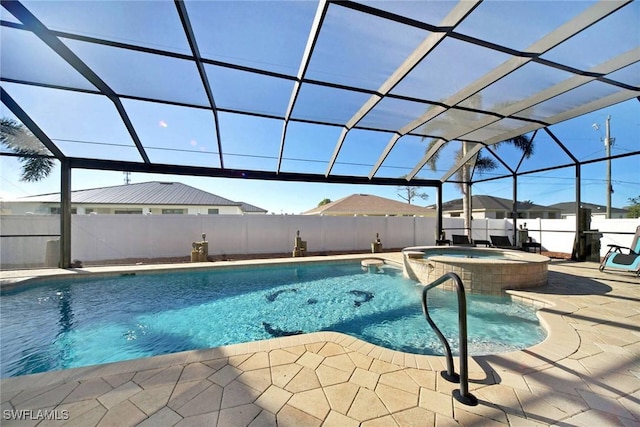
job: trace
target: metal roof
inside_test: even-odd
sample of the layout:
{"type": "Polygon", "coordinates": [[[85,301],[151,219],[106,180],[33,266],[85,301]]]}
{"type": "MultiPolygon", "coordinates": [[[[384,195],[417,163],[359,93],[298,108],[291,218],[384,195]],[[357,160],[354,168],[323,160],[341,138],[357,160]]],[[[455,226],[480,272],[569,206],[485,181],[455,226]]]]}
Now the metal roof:
{"type": "Polygon", "coordinates": [[[268,211],[267,210],[245,202],[238,202],[240,205],[243,212],[247,212],[248,213],[252,212],[257,213],[265,213],[268,211]]]}
{"type": "MultiPolygon", "coordinates": [[[[178,205],[183,206],[187,205],[226,206],[237,206],[242,208],[246,207],[252,211],[260,210],[260,208],[240,202],[233,201],[178,182],[154,182],[138,183],[73,191],[71,193],[71,202],[78,204],[124,204],[147,205],[178,205]]],[[[60,202],[60,193],[31,196],[18,199],[22,201],[60,202]]]]}
{"type": "MultiPolygon", "coordinates": [[[[55,157],[72,167],[226,177],[326,182],[433,185],[455,179],[455,172],[482,152],[500,162],[507,177],[518,171],[519,161],[510,162],[490,148],[497,142],[544,129],[542,145],[561,152],[560,164],[578,164],[583,158],[553,134],[549,126],[640,96],[640,3],[628,1],[567,2],[393,1],[174,1],[140,2],[112,1],[2,1],[1,91],[4,114],[11,114],[27,126],[55,157]],[[447,157],[446,172],[433,173],[426,165],[433,156],[465,140],[465,155],[447,157]],[[432,149],[425,152],[426,143],[433,141],[432,149]]],[[[640,155],[637,145],[621,156],[640,155]]]]}

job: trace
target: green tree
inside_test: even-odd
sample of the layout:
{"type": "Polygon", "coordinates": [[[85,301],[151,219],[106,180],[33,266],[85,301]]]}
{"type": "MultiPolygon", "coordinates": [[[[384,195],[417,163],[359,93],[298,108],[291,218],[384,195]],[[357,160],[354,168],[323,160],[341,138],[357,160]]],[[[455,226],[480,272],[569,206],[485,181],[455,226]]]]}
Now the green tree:
{"type": "MultiPolygon", "coordinates": [[[[480,150],[476,155],[464,164],[456,173],[456,180],[463,195],[463,209],[464,227],[468,233],[471,228],[471,188],[470,184],[472,172],[476,171],[481,174],[498,168],[497,162],[493,158],[483,155],[480,150]]],[[[434,131],[455,132],[457,127],[466,123],[473,123],[479,120],[478,114],[472,111],[451,109],[446,113],[431,120],[424,125],[423,132],[434,134],[434,131]]],[[[534,147],[531,139],[525,135],[521,135],[492,145],[496,148],[503,144],[510,144],[518,148],[527,159],[534,154],[534,147]]],[[[471,143],[462,140],[461,148],[456,152],[455,159],[456,163],[466,156],[471,147],[471,143]]],[[[467,107],[479,110],[482,106],[482,98],[480,94],[476,94],[465,102],[467,107]]],[[[439,150],[426,162],[432,171],[436,171],[439,158],[439,150]]],[[[432,139],[427,146],[425,152],[429,152],[433,148],[440,143],[440,139],[432,139]]],[[[508,105],[495,106],[500,109],[508,105]]]]}
{"type": "Polygon", "coordinates": [[[51,172],[55,164],[53,160],[49,151],[25,126],[15,120],[8,118],[0,118],[0,143],[7,148],[18,155],[19,160],[22,166],[21,181],[30,182],[35,182],[46,178],[51,172]]]}
{"type": "Polygon", "coordinates": [[[628,198],[629,203],[627,217],[630,218],[640,218],[640,194],[639,196],[632,198],[628,198]]]}
{"type": "Polygon", "coordinates": [[[332,202],[331,199],[327,198],[326,198],[322,200],[318,203],[318,207],[321,206],[325,205],[332,202]]]}

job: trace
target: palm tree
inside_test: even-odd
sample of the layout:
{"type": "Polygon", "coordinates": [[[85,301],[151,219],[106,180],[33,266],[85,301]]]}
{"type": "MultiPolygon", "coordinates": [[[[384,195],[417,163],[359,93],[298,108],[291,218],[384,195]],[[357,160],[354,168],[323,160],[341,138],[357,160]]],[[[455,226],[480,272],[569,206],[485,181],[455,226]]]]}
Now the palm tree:
{"type": "Polygon", "coordinates": [[[25,126],[13,119],[7,118],[0,118],[0,144],[17,154],[22,165],[22,172],[20,180],[27,182],[35,182],[45,178],[50,174],[55,164],[51,157],[51,153],[25,126]]]}
{"type": "MultiPolygon", "coordinates": [[[[463,195],[463,215],[465,232],[470,235],[471,225],[471,188],[470,183],[472,169],[481,174],[495,169],[499,166],[493,158],[482,155],[482,150],[476,155],[463,165],[456,173],[456,179],[463,195]]],[[[471,111],[450,109],[446,117],[438,121],[438,117],[426,124],[430,130],[438,129],[451,130],[454,123],[475,122],[477,114],[471,111]]],[[[534,150],[532,141],[527,135],[521,135],[492,145],[497,148],[503,144],[511,144],[520,150],[526,158],[532,157],[534,150]]],[[[469,142],[462,141],[461,148],[456,152],[455,159],[456,163],[466,155],[469,149],[469,142]]],[[[482,99],[479,93],[468,99],[471,107],[477,109],[482,105],[482,99]]],[[[436,171],[439,158],[439,150],[428,160],[427,164],[432,171],[436,171]]],[[[429,152],[441,140],[433,138],[426,148],[425,152],[429,152]]]]}

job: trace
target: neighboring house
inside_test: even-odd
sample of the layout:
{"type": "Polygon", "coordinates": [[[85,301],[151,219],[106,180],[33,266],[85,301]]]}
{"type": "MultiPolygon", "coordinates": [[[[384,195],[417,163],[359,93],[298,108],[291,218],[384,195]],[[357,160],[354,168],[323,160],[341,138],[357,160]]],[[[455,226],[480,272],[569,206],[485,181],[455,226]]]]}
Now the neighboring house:
{"type": "Polygon", "coordinates": [[[435,217],[435,210],[373,195],[363,194],[354,194],[343,198],[301,213],[305,215],[349,216],[359,215],[364,216],[422,216],[435,217]]]}
{"type": "MultiPolygon", "coordinates": [[[[256,214],[266,214],[266,210],[244,202],[236,202],[178,182],[155,182],[148,182],[115,186],[73,191],[71,193],[72,214],[256,214]]],[[[52,193],[25,197],[10,201],[1,201],[1,207],[3,214],[60,214],[60,193],[52,193]]]]}
{"type": "MultiPolygon", "coordinates": [[[[561,218],[575,218],[576,215],[575,210],[575,202],[562,202],[564,203],[559,203],[549,206],[561,210],[561,218]]],[[[592,218],[595,217],[602,218],[606,218],[606,206],[583,202],[580,207],[583,208],[590,209],[592,218]]],[[[619,208],[611,207],[611,218],[627,218],[628,210],[619,208]]]]}
{"type": "MultiPolygon", "coordinates": [[[[475,219],[481,219],[485,218],[498,219],[510,218],[512,216],[513,204],[511,200],[493,196],[485,195],[472,196],[472,217],[475,219]]],[[[560,218],[560,209],[552,207],[548,207],[527,202],[517,202],[518,218],[527,218],[556,219],[560,218]]],[[[456,199],[443,203],[442,209],[443,217],[461,217],[463,213],[463,206],[462,199],[456,199]]],[[[430,207],[435,208],[435,206],[430,207]]]]}

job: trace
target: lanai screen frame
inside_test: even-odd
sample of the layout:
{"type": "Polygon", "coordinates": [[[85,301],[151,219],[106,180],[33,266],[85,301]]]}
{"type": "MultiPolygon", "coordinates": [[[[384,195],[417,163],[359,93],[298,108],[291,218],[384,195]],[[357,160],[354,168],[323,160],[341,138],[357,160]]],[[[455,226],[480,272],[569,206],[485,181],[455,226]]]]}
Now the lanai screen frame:
{"type": "MultiPolygon", "coordinates": [[[[640,87],[609,76],[640,63],[640,40],[636,40],[635,48],[588,69],[574,67],[548,59],[545,54],[613,15],[627,13],[637,14],[637,6],[628,1],[607,1],[595,3],[538,39],[527,48],[519,50],[486,38],[475,37],[457,30],[480,9],[481,1],[460,1],[436,24],[409,14],[403,14],[383,3],[318,1],[297,73],[293,75],[209,58],[202,54],[189,11],[191,2],[173,1],[190,51],[189,55],[53,29],[35,15],[28,2],[2,1],[3,11],[8,11],[14,19],[1,21],[2,28],[30,32],[97,89],[89,90],[2,74],[1,81],[14,84],[98,94],[112,101],[143,162],[67,156],[4,87],[0,87],[2,102],[43,144],[61,164],[61,266],[67,268],[71,263],[70,227],[71,223],[71,169],[85,169],[247,179],[329,183],[432,187],[437,189],[437,234],[442,230],[442,185],[456,181],[453,174],[485,147],[509,171],[508,175],[484,179],[471,177],[470,184],[509,177],[514,180],[513,217],[517,221],[517,180],[520,175],[574,166],[576,179],[576,212],[580,204],[581,165],[607,160],[607,157],[582,162],[548,129],[551,125],[634,98],[640,101],[640,87]],[[321,32],[325,30],[330,10],[380,19],[428,34],[387,77],[376,90],[308,77],[308,73],[321,32]],[[135,52],[189,61],[196,67],[208,105],[189,105],[183,102],[153,99],[116,92],[98,73],[62,41],[71,40],[135,52]],[[218,146],[219,168],[152,162],[123,104],[123,98],[202,108],[211,112],[218,146]],[[505,55],[510,58],[443,100],[415,98],[393,91],[446,40],[461,42],[505,55]],[[283,127],[276,169],[271,171],[225,167],[224,141],[220,135],[219,112],[282,120],[283,127]],[[262,112],[219,108],[206,69],[208,65],[291,81],[293,86],[285,113],[281,115],[266,114],[262,112]],[[342,130],[323,174],[288,172],[281,170],[289,124],[294,122],[337,127],[342,130]],[[530,63],[569,73],[573,76],[547,89],[496,110],[465,105],[464,101],[530,63]],[[571,158],[571,163],[538,170],[523,172],[509,166],[491,147],[496,142],[542,130],[571,158]],[[350,91],[368,97],[348,120],[336,122],[295,117],[294,112],[303,85],[350,91]],[[349,133],[358,130],[392,133],[391,138],[367,176],[339,175],[332,172],[349,133]],[[404,178],[375,176],[398,141],[408,135],[438,140],[433,149],[425,154],[404,178]],[[384,99],[402,102],[419,102],[429,107],[425,112],[404,125],[391,129],[360,124],[384,99]],[[616,88],[617,92],[567,108],[542,120],[526,111],[593,81],[616,88]],[[417,176],[433,155],[450,141],[468,141],[474,147],[439,179],[422,179],[417,176]],[[445,131],[432,134],[421,132],[423,127],[439,117],[467,113],[481,117],[469,123],[460,122],[445,131]],[[498,123],[517,120],[518,126],[481,139],[471,138],[498,123]]],[[[640,151],[631,151],[608,159],[640,155],[640,151]]],[[[583,232],[576,221],[576,233],[583,232]]]]}

